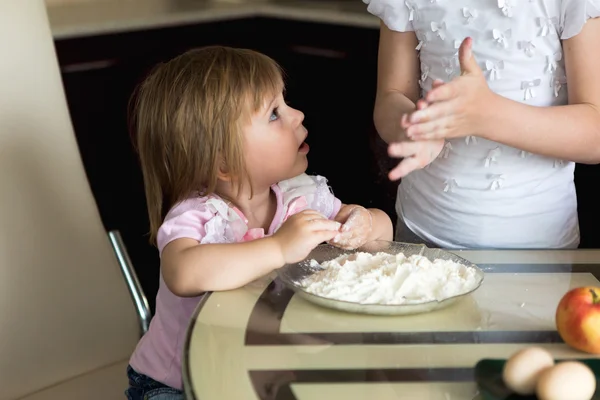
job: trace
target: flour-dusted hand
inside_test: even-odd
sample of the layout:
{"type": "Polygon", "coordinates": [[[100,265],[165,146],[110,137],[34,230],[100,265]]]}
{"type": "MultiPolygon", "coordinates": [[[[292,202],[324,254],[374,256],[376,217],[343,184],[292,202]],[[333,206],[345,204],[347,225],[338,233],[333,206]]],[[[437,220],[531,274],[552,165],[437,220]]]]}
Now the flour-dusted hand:
{"type": "Polygon", "coordinates": [[[344,249],[354,249],[359,247],[367,242],[372,230],[372,216],[371,212],[362,206],[354,205],[344,205],[334,219],[342,224],[340,232],[332,239],[328,243],[334,246],[344,249]]]}
{"type": "Polygon", "coordinates": [[[321,243],[330,240],[338,234],[341,227],[341,223],[336,221],[330,220],[317,211],[311,210],[306,210],[289,217],[273,236],[280,248],[284,263],[294,263],[305,259],[314,248],[321,243]]]}
{"type": "Polygon", "coordinates": [[[407,136],[416,141],[423,140],[444,139],[476,135],[486,121],[481,121],[481,107],[485,107],[495,95],[489,88],[485,77],[472,52],[472,38],[466,38],[462,43],[459,49],[459,59],[461,71],[461,75],[448,83],[435,87],[427,94],[425,99],[430,106],[417,110],[407,117],[407,121],[410,125],[406,130],[407,136]]]}

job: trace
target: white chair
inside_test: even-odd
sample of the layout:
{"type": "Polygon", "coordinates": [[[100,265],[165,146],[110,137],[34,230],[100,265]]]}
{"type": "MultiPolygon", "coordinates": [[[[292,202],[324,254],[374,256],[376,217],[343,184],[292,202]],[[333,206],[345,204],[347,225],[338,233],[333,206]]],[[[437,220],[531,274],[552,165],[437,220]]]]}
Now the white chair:
{"type": "Polygon", "coordinates": [[[129,357],[149,321],[148,306],[116,232],[106,235],[84,171],[71,125],[43,0],[3,0],[0,4],[0,400],[18,399],[29,400],[114,399],[125,398],[123,393],[127,386],[126,367],[129,357]]]}

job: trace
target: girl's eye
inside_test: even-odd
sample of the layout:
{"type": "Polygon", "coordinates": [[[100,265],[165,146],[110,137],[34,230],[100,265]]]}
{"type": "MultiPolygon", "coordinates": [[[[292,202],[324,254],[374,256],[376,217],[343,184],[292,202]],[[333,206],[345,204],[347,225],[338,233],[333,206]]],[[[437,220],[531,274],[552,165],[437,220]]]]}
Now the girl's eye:
{"type": "Polygon", "coordinates": [[[272,112],[270,117],[270,121],[274,121],[278,119],[279,119],[279,115],[278,108],[274,108],[272,112]]]}

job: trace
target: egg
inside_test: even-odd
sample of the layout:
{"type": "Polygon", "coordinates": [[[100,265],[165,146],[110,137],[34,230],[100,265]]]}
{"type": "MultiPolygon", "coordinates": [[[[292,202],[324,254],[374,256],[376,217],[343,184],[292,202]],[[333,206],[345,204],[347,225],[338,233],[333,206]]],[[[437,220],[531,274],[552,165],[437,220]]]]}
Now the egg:
{"type": "Polygon", "coordinates": [[[537,381],[542,371],[546,370],[554,365],[554,360],[551,354],[546,350],[539,347],[528,347],[517,352],[511,356],[505,364],[502,376],[505,385],[514,392],[521,395],[530,395],[535,393],[537,381]]]}
{"type": "Polygon", "coordinates": [[[578,361],[566,361],[557,363],[555,366],[544,371],[540,375],[536,389],[536,393],[539,400],[591,400],[596,390],[596,379],[594,374],[588,366],[578,361]]]}

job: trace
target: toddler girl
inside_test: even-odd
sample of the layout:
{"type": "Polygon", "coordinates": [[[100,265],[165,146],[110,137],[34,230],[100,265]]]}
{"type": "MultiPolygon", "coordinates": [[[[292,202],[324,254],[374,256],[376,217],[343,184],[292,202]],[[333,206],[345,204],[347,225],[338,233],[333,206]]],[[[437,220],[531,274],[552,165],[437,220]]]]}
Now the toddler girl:
{"type": "Polygon", "coordinates": [[[308,148],[302,113],[286,105],[284,100],[282,75],[277,64],[267,56],[248,50],[223,47],[208,47],[190,51],[156,68],[140,86],[135,102],[133,123],[144,179],[150,223],[150,239],[158,247],[161,259],[161,273],[154,318],[131,358],[128,372],[130,387],[126,393],[129,399],[182,399],[181,357],[185,333],[191,316],[204,292],[239,288],[289,263],[301,261],[319,244],[325,241],[343,248],[352,249],[372,240],[391,240],[393,233],[390,218],[379,210],[343,204],[331,193],[324,177],[306,175],[308,148]]]}
{"type": "Polygon", "coordinates": [[[600,158],[600,52],[595,50],[600,36],[600,20],[587,20],[600,16],[600,0],[364,0],[370,12],[382,18],[379,58],[378,87],[374,118],[379,135],[389,143],[389,155],[405,158],[390,174],[391,179],[403,178],[398,190],[396,207],[399,217],[396,241],[425,241],[447,248],[576,248],[580,242],[574,176],[575,163],[599,163],[600,158]]]}

